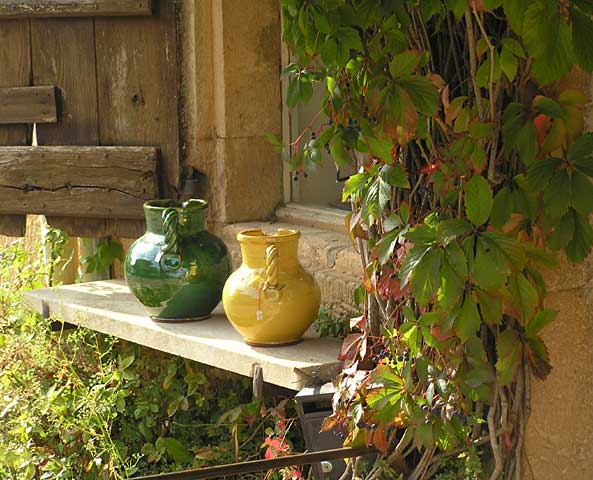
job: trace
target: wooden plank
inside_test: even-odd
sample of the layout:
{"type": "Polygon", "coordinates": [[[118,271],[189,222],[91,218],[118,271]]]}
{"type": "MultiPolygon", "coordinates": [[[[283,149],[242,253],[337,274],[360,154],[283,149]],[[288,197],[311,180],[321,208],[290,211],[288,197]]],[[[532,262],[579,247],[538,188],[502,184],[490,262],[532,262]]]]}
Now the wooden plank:
{"type": "Polygon", "coordinates": [[[159,169],[160,190],[163,195],[176,197],[179,186],[180,168],[180,151],[178,109],[178,68],[177,59],[176,2],[169,0],[155,0],[154,15],[148,18],[115,18],[95,20],[97,64],[99,124],[101,144],[118,145],[152,145],[160,147],[161,155],[159,169]]]}
{"type": "Polygon", "coordinates": [[[228,320],[220,303],[209,319],[200,322],[167,324],[152,322],[141,305],[132,295],[124,282],[111,280],[69,285],[55,288],[29,291],[25,293],[25,300],[33,309],[41,313],[45,311],[55,318],[166,352],[250,377],[253,372],[252,364],[257,364],[263,369],[263,381],[297,391],[307,385],[322,384],[332,380],[342,367],[337,358],[342,341],[330,338],[319,338],[312,329],[305,333],[303,343],[286,347],[264,348],[247,346],[228,320]]]}
{"type": "Polygon", "coordinates": [[[149,147],[1,147],[0,152],[0,213],[33,213],[49,215],[91,217],[144,218],[142,205],[146,201],[155,197],[157,193],[156,179],[157,149],[149,147]]]}
{"type": "Polygon", "coordinates": [[[146,231],[146,224],[144,220],[137,220],[118,218],[119,219],[107,218],[83,218],[59,216],[47,216],[48,224],[55,228],[59,228],[65,231],[68,235],[72,237],[76,236],[81,237],[98,238],[108,236],[114,236],[122,238],[136,239],[143,235],[146,231]]]}
{"type": "Polygon", "coordinates": [[[4,88],[0,89],[0,124],[39,123],[55,123],[57,120],[57,113],[55,89],[52,85],[47,87],[26,87],[4,88]]]}
{"type": "Polygon", "coordinates": [[[56,124],[44,124],[37,127],[38,145],[99,145],[97,106],[97,89],[95,71],[95,54],[92,19],[36,19],[31,21],[31,30],[33,83],[37,85],[56,85],[58,89],[60,109],[60,121],[56,124]]]}
{"type": "MultiPolygon", "coordinates": [[[[30,54],[30,20],[8,20],[0,22],[0,87],[28,86],[30,82],[31,71],[30,54]]],[[[31,145],[31,129],[29,125],[0,125],[0,145],[31,145]]],[[[26,228],[26,215],[0,215],[0,234],[11,236],[24,236],[26,228]]]]}
{"type": "MultiPolygon", "coordinates": [[[[38,145],[99,145],[97,102],[97,86],[96,82],[94,28],[92,19],[45,19],[31,21],[33,70],[35,84],[57,84],[61,109],[60,122],[56,125],[39,125],[37,131],[38,145]],[[51,38],[53,42],[47,42],[47,38],[51,38]]],[[[47,222],[54,227],[63,229],[71,236],[80,236],[97,237],[107,235],[105,218],[78,218],[62,216],[47,216],[47,222]]]]}
{"type": "Polygon", "coordinates": [[[29,0],[12,1],[8,0],[0,0],[0,18],[41,17],[73,17],[96,16],[127,16],[150,15],[152,10],[152,0],[29,0]]]}

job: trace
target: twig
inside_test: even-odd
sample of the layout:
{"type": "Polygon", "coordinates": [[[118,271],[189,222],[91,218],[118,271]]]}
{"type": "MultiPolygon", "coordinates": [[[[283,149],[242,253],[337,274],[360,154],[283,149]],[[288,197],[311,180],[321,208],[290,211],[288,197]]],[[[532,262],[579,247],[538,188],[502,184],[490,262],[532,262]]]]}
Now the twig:
{"type": "Polygon", "coordinates": [[[480,118],[484,120],[484,114],[482,106],[482,97],[480,89],[477,85],[476,79],[477,69],[477,61],[475,49],[476,45],[475,34],[474,34],[472,18],[468,8],[465,13],[466,29],[468,43],[470,62],[470,73],[477,107],[480,118]]]}

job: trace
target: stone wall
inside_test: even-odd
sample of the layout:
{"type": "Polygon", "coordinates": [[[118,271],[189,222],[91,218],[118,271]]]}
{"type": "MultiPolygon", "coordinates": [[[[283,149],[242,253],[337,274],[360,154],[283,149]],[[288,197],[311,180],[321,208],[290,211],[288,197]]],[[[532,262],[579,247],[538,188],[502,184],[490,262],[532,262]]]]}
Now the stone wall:
{"type": "Polygon", "coordinates": [[[204,174],[199,193],[210,200],[210,219],[218,224],[269,218],[282,200],[282,165],[278,154],[266,138],[268,134],[279,136],[281,132],[281,97],[279,76],[281,65],[280,10],[278,0],[259,0],[251,6],[240,0],[203,0],[195,2],[184,1],[181,29],[184,37],[182,94],[185,98],[183,116],[185,144],[184,149],[184,164],[204,174]]]}

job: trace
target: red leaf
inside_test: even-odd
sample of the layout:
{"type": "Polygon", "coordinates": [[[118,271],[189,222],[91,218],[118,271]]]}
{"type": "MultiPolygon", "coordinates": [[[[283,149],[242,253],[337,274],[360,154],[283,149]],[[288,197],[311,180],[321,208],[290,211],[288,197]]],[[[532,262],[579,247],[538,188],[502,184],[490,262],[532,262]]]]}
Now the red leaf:
{"type": "Polygon", "coordinates": [[[385,430],[379,426],[374,432],[372,441],[375,447],[382,453],[386,453],[388,448],[388,439],[385,430]]]}
{"type": "Polygon", "coordinates": [[[353,361],[356,356],[358,349],[358,347],[363,338],[363,334],[359,333],[355,333],[347,335],[343,342],[338,356],[338,360],[344,361],[348,360],[353,361]]]}
{"type": "Polygon", "coordinates": [[[538,143],[541,146],[544,142],[547,135],[552,125],[552,121],[551,118],[544,114],[540,114],[534,118],[533,122],[536,132],[538,143]]]}

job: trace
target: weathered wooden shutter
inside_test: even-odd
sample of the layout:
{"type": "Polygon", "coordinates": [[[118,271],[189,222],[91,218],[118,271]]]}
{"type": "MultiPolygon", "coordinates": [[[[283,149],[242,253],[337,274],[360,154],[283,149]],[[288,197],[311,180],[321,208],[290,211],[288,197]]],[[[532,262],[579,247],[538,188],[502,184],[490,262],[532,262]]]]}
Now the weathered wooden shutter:
{"type": "Polygon", "coordinates": [[[23,234],[24,213],[45,214],[50,224],[64,228],[74,236],[100,236],[111,234],[134,237],[143,232],[143,203],[149,199],[176,195],[180,172],[176,0],[104,0],[0,1],[0,234],[23,234]],[[32,124],[36,124],[37,146],[32,146],[32,124]]]}

